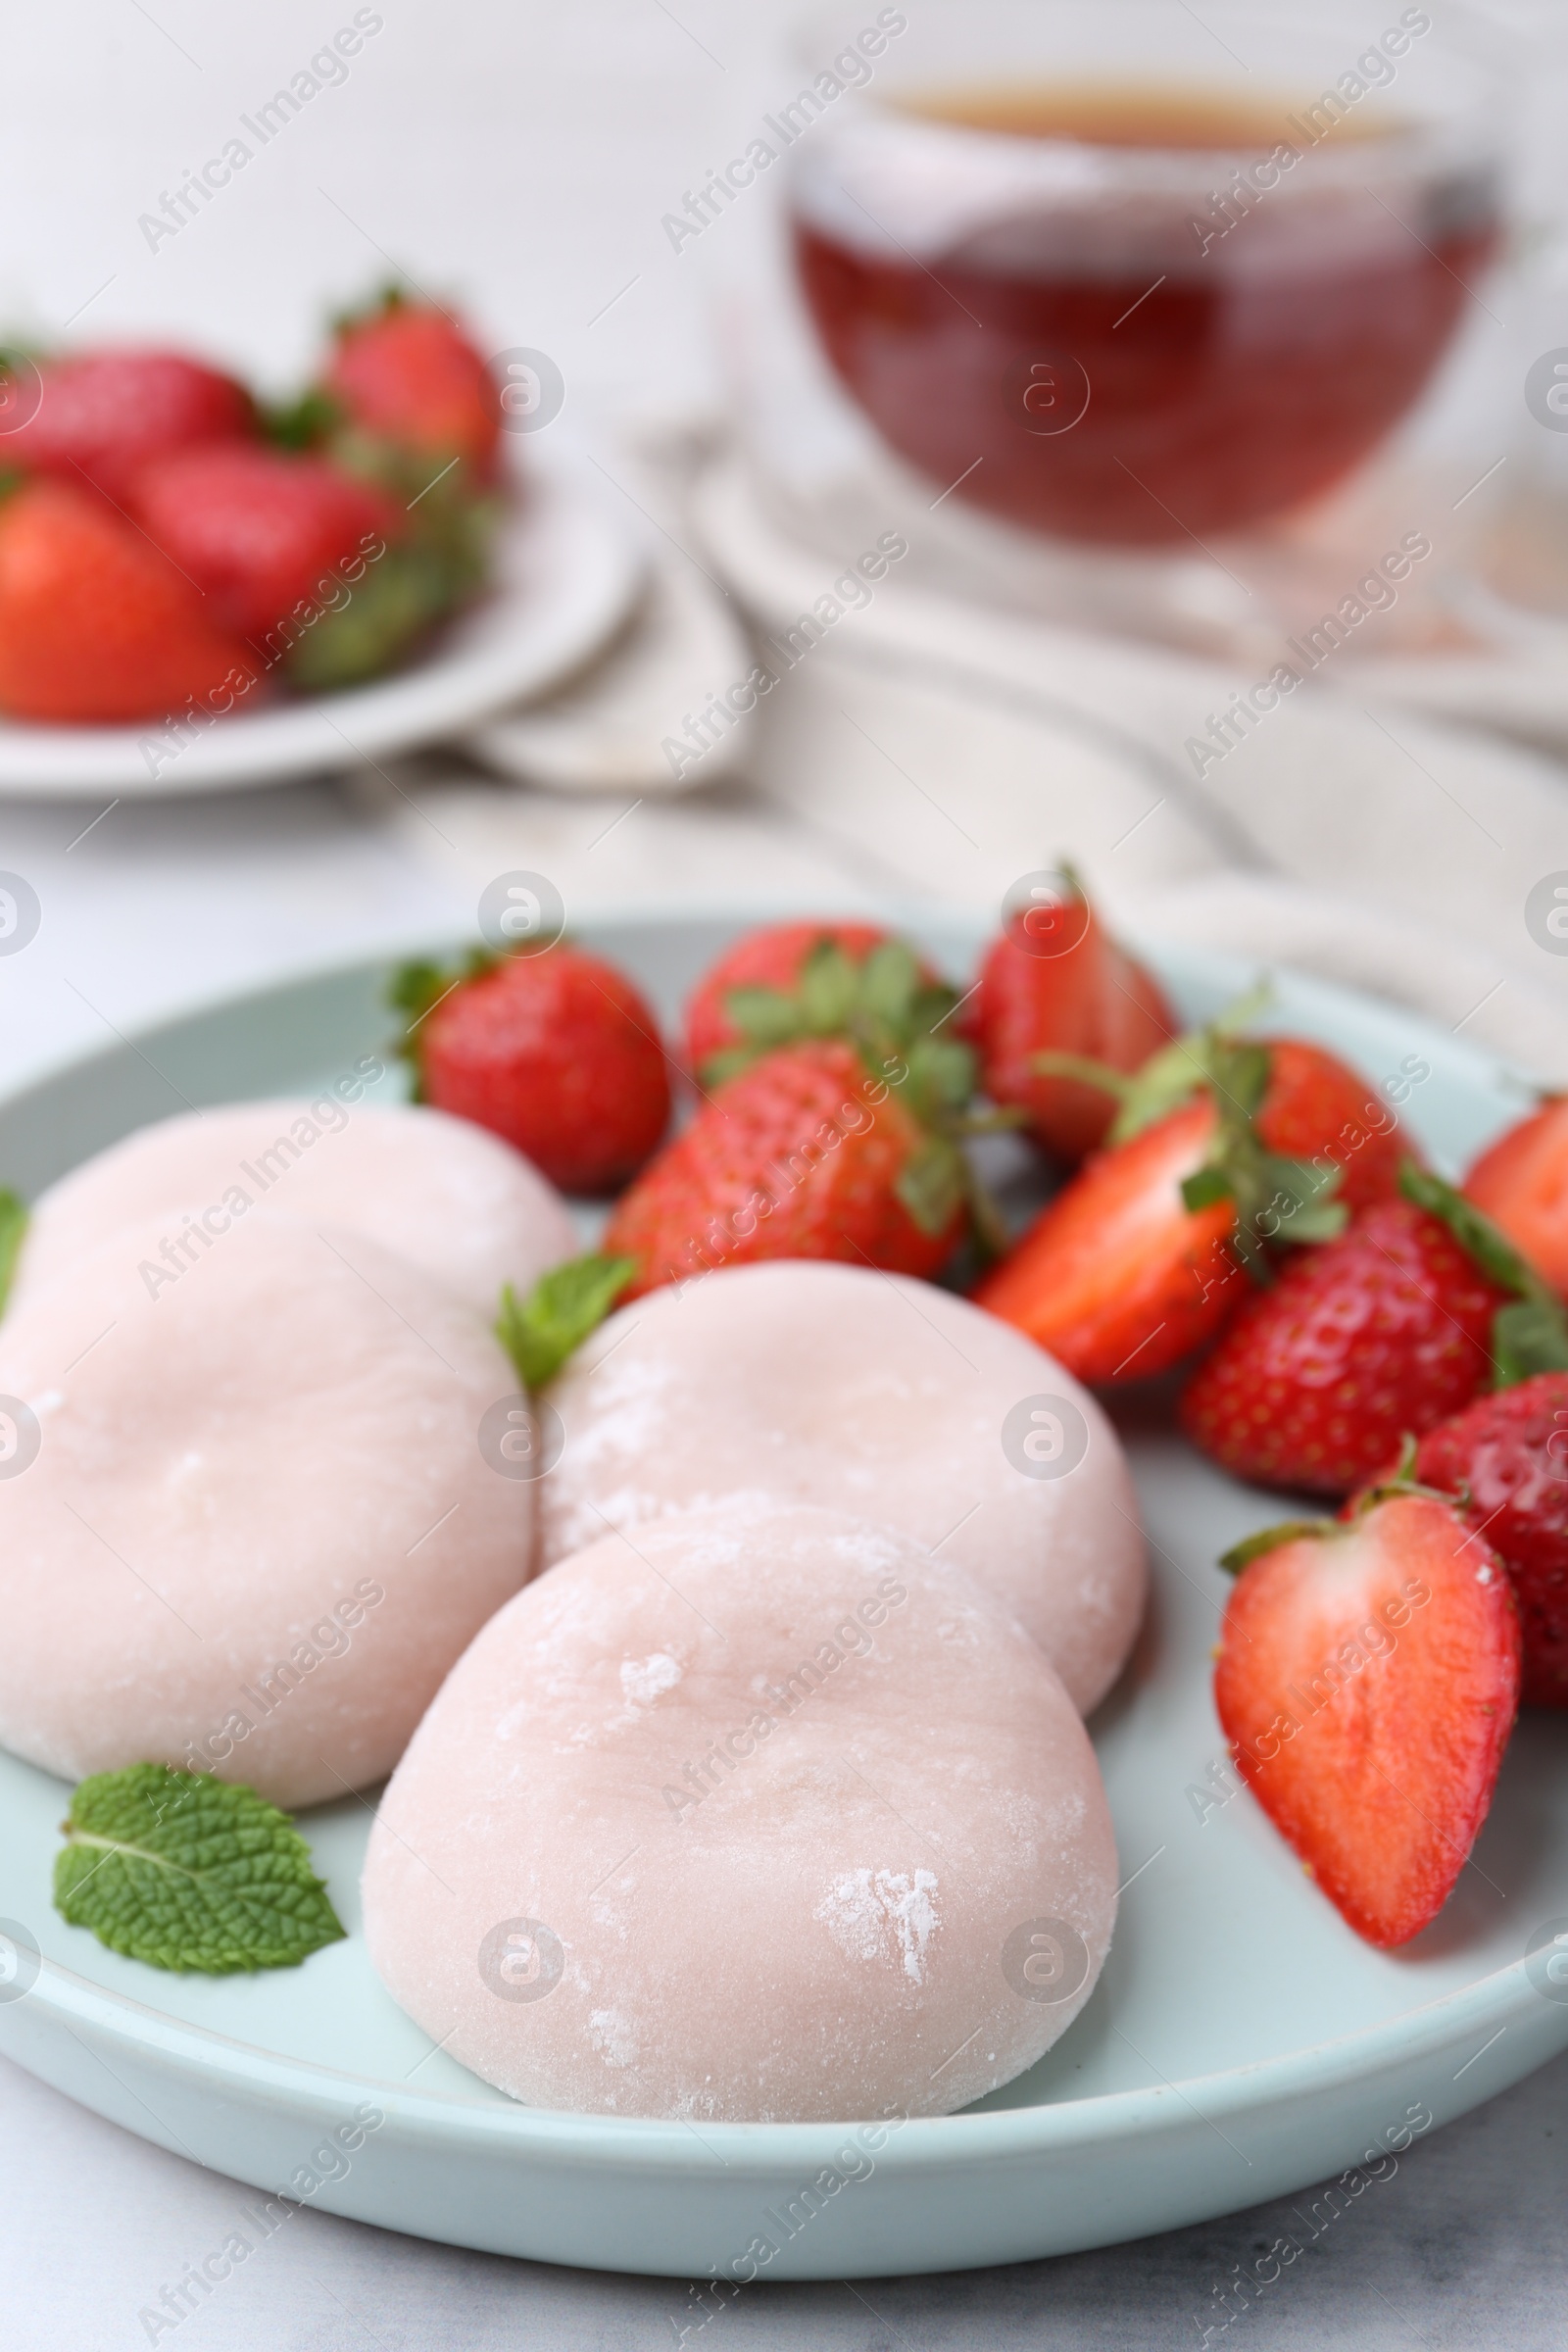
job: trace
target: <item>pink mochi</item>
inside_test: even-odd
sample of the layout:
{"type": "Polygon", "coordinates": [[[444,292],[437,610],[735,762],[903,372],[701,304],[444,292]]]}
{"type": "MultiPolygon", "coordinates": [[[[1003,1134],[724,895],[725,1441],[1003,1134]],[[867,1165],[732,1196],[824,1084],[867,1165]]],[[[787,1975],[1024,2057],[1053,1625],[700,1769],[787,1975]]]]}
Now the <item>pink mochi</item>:
{"type": "Polygon", "coordinates": [[[830,1506],[902,1528],[971,1573],[1012,1611],[1049,1656],[1080,1710],[1087,1714],[1117,1678],[1140,1625],[1148,1588],[1144,1539],[1133,1486],[1116,1433],[1095,1399],[1033,1341],[962,1299],[920,1280],[819,1261],[779,1261],[720,1271],[640,1298],[607,1320],[546,1393],[564,1429],[564,1452],[541,1489],[541,1564],[561,1559],[604,1533],[738,1494],[762,1494],[830,1506]]]}
{"type": "Polygon", "coordinates": [[[547,1268],[576,1253],[578,1246],[564,1203],[527,1159],[477,1126],[434,1109],[363,1102],[363,1076],[314,1098],[241,1103],[174,1117],[143,1129],[88,1160],[47,1190],[34,1205],[18,1271],[14,1302],[64,1271],[124,1225],[161,1219],[154,1257],[170,1243],[175,1269],[258,1204],[321,1224],[361,1231],[440,1279],[490,1317],[505,1282],[524,1293],[547,1268]]]}
{"type": "Polygon", "coordinates": [[[756,1505],[664,1520],[599,1542],[529,1586],[483,1629],[438,1693],[384,1794],[365,1864],[364,1906],[369,1956],[395,1999],[431,2036],[482,2078],[534,2107],[707,2121],[784,2121],[949,2113],[1011,2079],[1050,2048],[1088,1999],[1111,1938],[1118,1874],[1113,1834],[1094,1752],[1071,1701],[1040,1650],[974,1582],[901,1534],[819,1508],[756,1505]]]}
{"type": "Polygon", "coordinates": [[[142,1760],[164,1761],[248,1783],[286,1808],[341,1795],[388,1773],[450,1665],[530,1572],[534,1487],[491,1468],[476,1436],[486,1410],[517,1390],[515,1374],[480,1316],[439,1282],[364,1238],[256,1208],[176,1280],[151,1294],[137,1264],[150,1261],[165,1224],[130,1227],[23,1300],[0,1329],[0,1744],[70,1780],[142,1760]]]}

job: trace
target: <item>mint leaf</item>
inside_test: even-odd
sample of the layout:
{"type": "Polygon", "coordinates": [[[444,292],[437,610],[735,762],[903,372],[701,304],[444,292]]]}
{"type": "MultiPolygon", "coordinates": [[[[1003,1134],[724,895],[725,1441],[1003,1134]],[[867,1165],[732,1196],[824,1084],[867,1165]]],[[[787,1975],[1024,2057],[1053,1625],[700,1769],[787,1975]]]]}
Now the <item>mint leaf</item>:
{"type": "Polygon", "coordinates": [[[495,1332],[511,1357],[525,1388],[531,1392],[543,1387],[602,1321],[637,1271],[637,1260],[627,1257],[608,1257],[591,1253],[557,1266],[541,1278],[525,1299],[519,1300],[511,1284],[504,1289],[495,1332]]]}
{"type": "Polygon", "coordinates": [[[310,1850],[288,1817],[247,1787],[145,1762],[84,1780],[74,1793],[55,1868],[54,1904],[71,1924],[88,1928],[111,1949],[166,1970],[218,1974],[298,1964],[313,1951],[346,1935],[314,1869],[310,1850]]]}
{"type": "Polygon", "coordinates": [[[28,1210],[19,1195],[7,1189],[0,1189],[0,1313],[4,1310],[29,1219],[28,1210]]]}

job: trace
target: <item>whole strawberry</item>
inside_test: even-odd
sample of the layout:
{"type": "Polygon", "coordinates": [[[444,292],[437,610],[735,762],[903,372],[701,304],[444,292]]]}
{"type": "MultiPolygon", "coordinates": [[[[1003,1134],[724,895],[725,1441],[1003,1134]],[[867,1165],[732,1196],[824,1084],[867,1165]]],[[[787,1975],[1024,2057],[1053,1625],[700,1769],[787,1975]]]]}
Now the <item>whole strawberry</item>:
{"type": "Polygon", "coordinates": [[[1471,1401],[1488,1383],[1568,1361],[1568,1328],[1538,1278],[1475,1209],[1443,1181],[1408,1164],[1401,1177],[1402,1197],[1366,1208],[1340,1239],[1294,1257],[1276,1284],[1248,1299],[1185,1391],[1179,1410],[1182,1426],[1204,1451],[1240,1478],[1336,1495],[1351,1493],[1393,1462],[1406,1434],[1418,1437],[1471,1401]]]}
{"type": "Polygon", "coordinates": [[[1441,1498],[1396,1491],[1369,1493],[1341,1520],[1288,1525],[1248,1540],[1221,1563],[1239,1572],[1223,1620],[1214,1680],[1215,1706],[1239,1770],[1263,1809],[1356,1934],[1381,1948],[1401,1945],[1432,1922],[1453,1886],[1487,1814],[1518,1702],[1519,1621],[1502,1564],[1441,1498]]]}
{"type": "Polygon", "coordinates": [[[1568,1372],[1546,1372],[1478,1400],[1423,1437],[1413,1460],[1413,1475],[1422,1485],[1449,1493],[1467,1525],[1484,1536],[1508,1572],[1519,1607],[1523,1644],[1523,1697],[1528,1703],[1568,1708],[1568,1372]]]}
{"type": "Polygon", "coordinates": [[[0,504],[0,710],[19,718],[84,723],[126,721],[181,710],[192,702],[215,714],[234,709],[254,693],[261,666],[243,643],[218,623],[203,596],[149,540],[91,491],[41,478],[15,491],[0,504]]]}
{"type": "Polygon", "coordinates": [[[1045,1052],[1091,1060],[1119,1073],[1136,1071],[1175,1034],[1177,1024],[1157,981],[1115,943],[1072,874],[1064,870],[1059,888],[1012,916],[984,958],[966,1031],[980,1051],[984,1088],[997,1102],[1023,1107],[1038,1138],[1057,1158],[1074,1164],[1104,1138],[1115,1111],[1114,1099],[1067,1070],[1046,1070],[1037,1058],[1045,1052]]]}
{"type": "Polygon", "coordinates": [[[1322,1156],[1342,1171],[1334,1197],[1352,1212],[1396,1194],[1401,1164],[1411,1150],[1390,1105],[1349,1065],[1314,1042],[1291,1038],[1262,1039],[1269,1062],[1268,1084],[1257,1113],[1258,1133],[1270,1152],[1308,1162],[1322,1156]]]}
{"type": "Polygon", "coordinates": [[[665,1147],[616,1205],[602,1245],[609,1254],[632,1258],[639,1268],[626,1297],[691,1279],[716,1266],[789,1257],[841,1259],[927,1277],[939,1271],[964,1235],[966,1216],[962,1170],[957,1146],[920,1121],[906,1099],[907,1088],[875,1076],[858,1051],[843,1041],[819,1040],[777,1048],[718,1086],[688,1127],[665,1147]]]}
{"type": "Polygon", "coordinates": [[[538,953],[499,957],[478,952],[457,976],[427,964],[407,966],[394,982],[394,1002],[412,1016],[404,1049],[416,1065],[422,1101],[500,1134],[564,1191],[598,1195],[622,1183],[655,1150],[669,1119],[670,1086],[656,1017],[638,990],[613,964],[569,945],[559,944],[538,953]]]}
{"type": "MultiPolygon", "coordinates": [[[[779,1043],[780,1004],[785,999],[799,1004],[809,972],[812,1009],[820,1011],[826,1024],[816,1034],[832,1034],[835,1023],[842,1030],[844,1005],[867,957],[890,939],[885,929],[872,923],[820,918],[783,922],[751,930],[725,950],[704,974],[687,1001],[685,1011],[685,1066],[704,1084],[734,1074],[745,1052],[758,1042],[743,1023],[776,1022],[769,1043],[779,1043]],[[733,1066],[712,1067],[719,1054],[738,1054],[733,1066]]],[[[807,1034],[803,1004],[785,1034],[807,1034]]]]}
{"type": "Polygon", "coordinates": [[[148,465],[136,477],[130,504],[134,518],[205,595],[219,623],[251,640],[265,658],[281,659],[298,636],[351,599],[356,588],[401,534],[402,516],[393,501],[320,458],[291,454],[260,445],[233,445],[178,452],[148,465]]]}
{"type": "Polygon", "coordinates": [[[240,383],[179,353],[154,348],[113,347],[42,363],[36,412],[4,439],[4,465],[98,488],[119,506],[127,503],[137,473],[148,461],[178,449],[254,438],[258,428],[254,402],[240,383]]]}
{"type": "Polygon", "coordinates": [[[1568,1296],[1568,1097],[1549,1101],[1502,1135],[1480,1154],[1464,1178],[1462,1190],[1508,1237],[1559,1293],[1568,1296]]]}
{"type": "Polygon", "coordinates": [[[482,480],[492,471],[501,426],[499,393],[483,356],[464,329],[442,310],[392,291],[370,312],[341,323],[320,386],[354,428],[428,462],[461,459],[482,480]]]}

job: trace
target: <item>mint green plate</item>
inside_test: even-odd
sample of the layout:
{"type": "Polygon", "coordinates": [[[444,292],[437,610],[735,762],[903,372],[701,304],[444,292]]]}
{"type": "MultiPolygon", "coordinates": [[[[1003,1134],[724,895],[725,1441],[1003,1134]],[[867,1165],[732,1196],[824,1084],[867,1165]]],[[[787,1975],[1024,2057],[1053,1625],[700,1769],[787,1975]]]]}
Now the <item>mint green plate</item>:
{"type": "MultiPolygon", "coordinates": [[[[1245,1793],[1220,1802],[1210,1777],[1224,1754],[1209,1696],[1209,1654],[1226,1585],[1214,1555],[1279,1508],[1210,1468],[1172,1434],[1166,1404],[1151,1398],[1119,1408],[1151,1529],[1154,1600],[1132,1669],[1093,1723],[1128,1879],[1115,1944],[1093,2002],[1046,2061],[973,2111],[898,2127],[688,2126],[523,2110],[466,2074],[396,2008],[369,1969],[358,1926],[358,1873],[372,1803],[324,1806],[302,1820],[350,1936],[296,1970],[220,1980],[174,1978],[115,1956],[51,1910],[49,1878],[68,1790],[31,1767],[0,1756],[0,1915],[20,1943],[0,1944],[0,2050],[132,2132],[263,2189],[431,2239],[576,2265],[737,2281],[889,2274],[1000,2263],[1120,2240],[1235,2210],[1371,2162],[1496,2092],[1568,2045],[1568,1989],[1528,1954],[1547,1928],[1568,1930],[1568,1719],[1538,1713],[1519,1725],[1488,1826],[1444,1915],[1399,1955],[1376,1953],[1347,1930],[1245,1793]]],[[[356,965],[224,1003],[66,1067],[0,1103],[0,1175],[30,1192],[131,1127],[185,1106],[314,1086],[386,1039],[381,968],[356,965]]],[[[1424,1062],[1403,1115],[1440,1165],[1453,1168],[1521,1109],[1521,1095],[1484,1055],[1407,1013],[1289,973],[1280,977],[1280,1025],[1333,1044],[1378,1081],[1424,1062]]],[[[668,1014],[727,934],[722,924],[667,921],[584,928],[583,936],[625,962],[668,1014]]],[[[1235,961],[1184,950],[1154,958],[1185,1012],[1207,1015],[1254,976],[1235,961]]],[[[956,974],[971,963],[979,936],[967,925],[916,925],[956,974]]]]}

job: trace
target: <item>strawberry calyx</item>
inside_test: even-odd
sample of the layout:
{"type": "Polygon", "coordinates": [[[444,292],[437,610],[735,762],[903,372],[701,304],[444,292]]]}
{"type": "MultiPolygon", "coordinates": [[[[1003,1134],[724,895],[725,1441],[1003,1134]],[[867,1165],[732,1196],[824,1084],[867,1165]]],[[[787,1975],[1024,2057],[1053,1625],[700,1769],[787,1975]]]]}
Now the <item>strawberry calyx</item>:
{"type": "Polygon", "coordinates": [[[1568,1369],[1568,1315],[1559,1297],[1486,1213],[1442,1178],[1408,1160],[1399,1170],[1399,1190],[1406,1200],[1441,1220],[1483,1274],[1512,1297],[1494,1312],[1492,1328],[1493,1389],[1509,1388],[1538,1373],[1568,1369]]]}
{"type": "Polygon", "coordinates": [[[1335,1239],[1345,1229],[1348,1212],[1336,1196],[1344,1179],[1341,1168],[1322,1169],[1269,1150],[1257,1132],[1256,1117],[1271,1081],[1272,1045],[1237,1035],[1270,1003],[1273,991],[1262,981],[1209,1022],[1172,1041],[1131,1076],[1083,1057],[1052,1053],[1036,1054],[1033,1065],[1041,1074],[1070,1077],[1099,1086],[1118,1099],[1119,1109],[1106,1137],[1111,1150],[1184,1106],[1196,1094],[1206,1090],[1216,1109],[1215,1129],[1203,1161],[1182,1184],[1183,1202],[1192,1211],[1228,1198],[1237,1209],[1232,1245],[1251,1278],[1263,1287],[1273,1279],[1264,1242],[1278,1240],[1305,1246],[1335,1239]]]}
{"type": "Polygon", "coordinates": [[[312,450],[326,440],[347,420],[341,405],[329,394],[313,386],[291,401],[259,410],[263,436],[275,446],[292,451],[312,450]]]}
{"type": "Polygon", "coordinates": [[[919,1049],[918,1074],[913,1064],[908,1077],[939,1101],[962,1107],[974,1091],[977,1063],[972,1050],[956,1039],[938,1039],[934,1032],[955,1010],[958,995],[945,983],[925,981],[912,952],[903,940],[883,940],[858,960],[826,933],[806,952],[794,990],[746,985],[727,992],[723,1005],[742,1042],[708,1057],[697,1074],[707,1087],[720,1084],[778,1047],[809,1040],[848,1038],[880,1077],[885,1062],[908,1058],[911,1050],[919,1049]]]}
{"type": "Polygon", "coordinates": [[[386,988],[387,1002],[392,1008],[408,1016],[392,1051],[410,1065],[414,1076],[414,1101],[422,1101],[421,1040],[415,1035],[437,1005],[464,984],[486,976],[504,960],[500,955],[483,947],[470,949],[456,967],[444,966],[429,959],[413,959],[396,968],[386,988]]]}
{"type": "Polygon", "coordinates": [[[842,1040],[855,1049],[873,1079],[893,1091],[925,1134],[896,1180],[897,1195],[920,1230],[933,1236],[946,1230],[960,1206],[966,1205],[984,1250],[995,1254],[1005,1247],[1005,1229],[959,1145],[961,1136],[1023,1122],[1022,1110],[973,1111],[971,1105],[978,1079],[978,1058],[968,1044],[936,1034],[960,1002],[957,993],[944,982],[926,980],[911,949],[902,940],[884,940],[858,960],[826,934],[809,947],[793,991],[749,985],[728,992],[723,1004],[742,1041],[707,1058],[698,1074],[705,1087],[716,1086],[747,1069],[767,1054],[803,1042],[842,1040]]]}
{"type": "Polygon", "coordinates": [[[1407,1433],[1402,1441],[1398,1462],[1389,1476],[1358,1492],[1337,1516],[1324,1515],[1279,1523],[1246,1537],[1219,1556],[1218,1566],[1236,1576],[1257,1558],[1298,1540],[1335,1541],[1353,1533],[1362,1519],[1379,1504],[1399,1497],[1420,1496],[1454,1507],[1456,1496],[1417,1481],[1412,1474],[1418,1450],[1417,1439],[1407,1433]]]}
{"type": "Polygon", "coordinates": [[[543,1387],[602,1322],[638,1271],[638,1260],[627,1256],[609,1256],[590,1252],[551,1269],[537,1281],[525,1298],[519,1299],[512,1284],[504,1287],[494,1331],[513,1362],[525,1389],[531,1393],[543,1387]]]}
{"type": "Polygon", "coordinates": [[[330,314],[329,324],[334,337],[339,337],[355,328],[372,323],[399,310],[412,307],[404,283],[400,278],[390,278],[375,288],[360,302],[330,314]]]}

